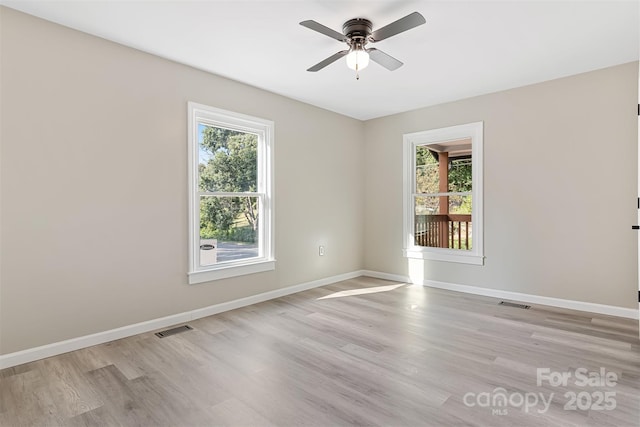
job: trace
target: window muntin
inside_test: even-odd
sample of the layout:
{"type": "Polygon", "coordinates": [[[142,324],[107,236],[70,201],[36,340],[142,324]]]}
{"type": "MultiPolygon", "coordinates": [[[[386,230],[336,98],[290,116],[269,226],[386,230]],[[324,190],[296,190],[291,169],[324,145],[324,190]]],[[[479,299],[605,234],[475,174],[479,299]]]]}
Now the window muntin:
{"type": "Polygon", "coordinates": [[[404,190],[404,212],[405,256],[415,258],[482,264],[482,123],[470,124],[404,135],[404,167],[405,171],[404,190]]]}
{"type": "Polygon", "coordinates": [[[273,134],[273,123],[268,121],[189,102],[190,142],[190,260],[189,282],[195,283],[274,269],[272,232],[273,224],[273,206],[271,169],[273,134]]]}

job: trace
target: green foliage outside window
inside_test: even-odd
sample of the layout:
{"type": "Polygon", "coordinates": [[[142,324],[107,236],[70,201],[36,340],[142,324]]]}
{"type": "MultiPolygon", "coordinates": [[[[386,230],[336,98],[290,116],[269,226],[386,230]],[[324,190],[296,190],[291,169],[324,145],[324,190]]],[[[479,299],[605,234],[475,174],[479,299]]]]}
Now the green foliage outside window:
{"type": "MultiPolygon", "coordinates": [[[[425,146],[420,146],[416,148],[416,191],[419,193],[439,193],[439,163],[434,153],[425,146]]],[[[470,157],[462,157],[449,159],[448,170],[448,192],[468,192],[472,191],[472,162],[470,157]]],[[[471,209],[472,199],[470,195],[460,197],[450,198],[450,202],[449,213],[471,214],[471,209]]],[[[418,214],[437,214],[439,210],[439,199],[436,197],[424,198],[419,200],[421,205],[417,207],[418,214]]]]}
{"type": "MultiPolygon", "coordinates": [[[[201,154],[199,165],[199,190],[209,192],[255,192],[257,188],[257,135],[210,126],[202,126],[200,145],[201,154]]],[[[200,209],[200,237],[247,242],[255,242],[258,223],[258,213],[257,198],[252,196],[234,197],[206,196],[201,198],[200,209]]]]}

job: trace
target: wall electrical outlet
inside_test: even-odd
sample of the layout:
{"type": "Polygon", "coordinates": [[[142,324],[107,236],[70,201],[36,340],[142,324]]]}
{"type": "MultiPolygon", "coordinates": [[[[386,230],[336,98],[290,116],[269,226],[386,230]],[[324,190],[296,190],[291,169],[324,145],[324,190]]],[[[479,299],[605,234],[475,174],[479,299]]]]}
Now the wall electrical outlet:
{"type": "Polygon", "coordinates": [[[322,245],[320,245],[318,250],[319,256],[324,256],[325,254],[325,247],[322,245]]]}

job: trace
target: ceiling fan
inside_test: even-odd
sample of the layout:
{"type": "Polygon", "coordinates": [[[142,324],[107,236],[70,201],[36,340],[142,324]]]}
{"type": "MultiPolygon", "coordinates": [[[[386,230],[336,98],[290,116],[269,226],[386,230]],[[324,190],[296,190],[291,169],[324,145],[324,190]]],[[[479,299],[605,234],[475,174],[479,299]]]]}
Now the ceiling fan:
{"type": "Polygon", "coordinates": [[[368,64],[370,59],[391,71],[395,70],[404,64],[402,62],[375,48],[367,48],[367,43],[376,43],[425,23],[425,19],[419,12],[414,12],[377,30],[373,31],[371,21],[363,18],[350,19],[343,24],[342,34],[313,20],[307,20],[299,23],[303,26],[339,41],[347,44],[348,49],[340,51],[311,67],[306,71],[317,72],[346,55],[347,66],[356,71],[356,79],[359,79],[359,71],[365,68],[368,64]]]}

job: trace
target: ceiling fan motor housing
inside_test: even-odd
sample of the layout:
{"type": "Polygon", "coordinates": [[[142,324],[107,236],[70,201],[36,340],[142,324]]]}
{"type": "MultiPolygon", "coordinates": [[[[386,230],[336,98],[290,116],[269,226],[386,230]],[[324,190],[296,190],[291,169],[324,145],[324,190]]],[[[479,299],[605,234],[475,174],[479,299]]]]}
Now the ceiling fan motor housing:
{"type": "Polygon", "coordinates": [[[350,39],[360,39],[365,40],[371,35],[372,31],[372,24],[369,20],[362,18],[356,18],[348,21],[344,23],[343,28],[343,34],[350,39]]]}

